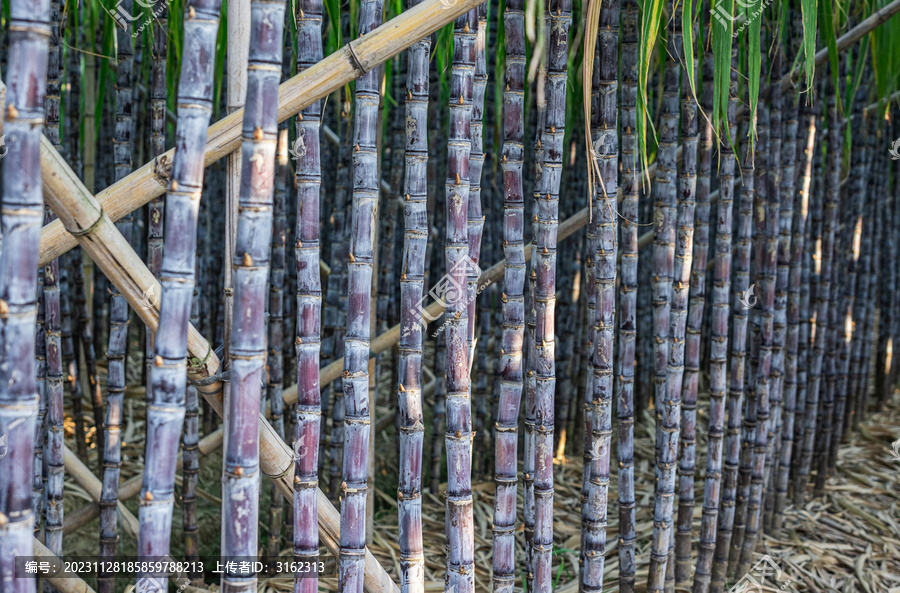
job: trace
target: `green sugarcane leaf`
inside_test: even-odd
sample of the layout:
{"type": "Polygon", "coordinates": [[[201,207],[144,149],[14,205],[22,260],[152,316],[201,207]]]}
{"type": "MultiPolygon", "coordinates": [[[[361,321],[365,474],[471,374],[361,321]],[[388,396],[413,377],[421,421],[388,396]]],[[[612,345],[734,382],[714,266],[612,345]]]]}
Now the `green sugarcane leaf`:
{"type": "Polygon", "coordinates": [[[817,24],[817,0],[801,0],[801,5],[803,29],[803,40],[804,70],[806,75],[807,89],[811,89],[813,83],[815,68],[816,36],[817,24]]]}
{"type": "Polygon", "coordinates": [[[699,103],[696,91],[696,75],[694,67],[695,62],[694,57],[694,28],[693,24],[694,20],[693,0],[684,0],[682,14],[683,46],[685,72],[687,76],[690,89],[692,95],[695,103],[699,103]]]}
{"type": "Polygon", "coordinates": [[[639,58],[638,65],[638,91],[637,96],[638,110],[637,125],[640,156],[642,167],[649,183],[647,145],[647,124],[653,131],[653,125],[648,113],[647,86],[649,79],[649,70],[652,59],[654,46],[662,23],[663,0],[642,0],[641,5],[641,18],[639,58]]]}
{"type": "Polygon", "coordinates": [[[749,67],[748,78],[748,88],[751,123],[749,133],[752,144],[756,134],[756,111],[758,102],[761,70],[761,34],[762,10],[762,0],[753,0],[747,7],[749,23],[748,46],[748,63],[749,67]]]}
{"type": "Polygon", "coordinates": [[[832,79],[839,113],[843,115],[843,103],[840,91],[839,70],[837,46],[834,28],[834,21],[833,8],[830,0],[822,0],[819,4],[822,32],[824,38],[827,46],[832,79]]]}
{"type": "Polygon", "coordinates": [[[717,134],[723,126],[730,143],[732,141],[727,125],[722,126],[722,122],[727,116],[727,106],[729,98],[729,92],[731,72],[731,57],[733,38],[733,28],[734,0],[714,0],[711,20],[713,57],[714,61],[713,107],[713,127],[717,134]]]}

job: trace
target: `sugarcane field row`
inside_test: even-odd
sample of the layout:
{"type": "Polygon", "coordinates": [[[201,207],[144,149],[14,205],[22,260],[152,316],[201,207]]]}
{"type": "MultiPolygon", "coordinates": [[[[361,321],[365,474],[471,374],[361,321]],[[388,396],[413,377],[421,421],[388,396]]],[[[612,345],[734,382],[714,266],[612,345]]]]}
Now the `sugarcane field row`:
{"type": "Polygon", "coordinates": [[[6,0],[0,11],[0,593],[426,593],[764,592],[900,593],[900,359],[900,85],[900,0],[6,0]]]}

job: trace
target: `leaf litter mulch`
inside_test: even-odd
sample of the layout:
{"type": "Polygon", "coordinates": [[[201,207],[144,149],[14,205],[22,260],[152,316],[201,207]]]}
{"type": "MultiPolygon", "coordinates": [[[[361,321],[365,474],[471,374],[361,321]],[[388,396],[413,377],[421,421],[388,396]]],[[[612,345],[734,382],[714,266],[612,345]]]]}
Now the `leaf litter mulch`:
{"type": "MultiPolygon", "coordinates": [[[[884,412],[870,415],[841,447],[835,475],[829,478],[824,498],[812,500],[812,484],[808,485],[804,508],[787,506],[783,533],[778,537],[765,536],[757,546],[754,563],[768,556],[791,584],[765,582],[761,591],[900,593],[900,460],[892,451],[892,444],[900,438],[900,397],[896,392],[884,412]]],[[[577,593],[581,518],[581,456],[571,456],[555,459],[554,534],[554,589],[561,593],[577,593]]],[[[397,517],[395,437],[391,426],[378,434],[375,491],[375,530],[371,550],[397,583],[400,575],[397,517]]],[[[653,418],[651,409],[636,423],[635,446],[637,591],[645,592],[652,524],[653,482],[653,418]]],[[[219,555],[221,456],[218,450],[201,459],[199,511],[201,556],[219,555]]],[[[443,591],[446,547],[443,491],[438,495],[426,491],[423,498],[426,591],[443,591]]],[[[473,486],[475,530],[475,575],[477,591],[491,591],[493,481],[483,481],[473,486]]],[[[130,390],[126,410],[122,481],[143,470],[144,398],[141,389],[130,390]]],[[[606,591],[617,591],[618,556],[617,551],[618,515],[616,471],[611,471],[608,544],[605,567],[606,591]]],[[[695,563],[703,494],[708,404],[698,406],[698,471],[695,482],[693,567],[695,563]]],[[[64,556],[96,556],[98,523],[95,519],[73,537],[66,533],[64,556]]],[[[91,497],[69,477],[66,482],[66,512],[72,512],[91,497]]],[[[292,578],[260,578],[259,593],[287,593],[293,590],[292,578]]],[[[180,501],[176,500],[172,541],[172,554],[182,558],[184,537],[181,532],[180,501]]],[[[264,542],[268,533],[270,486],[266,485],[261,493],[260,536],[264,542]]],[[[122,532],[119,554],[135,555],[135,542],[122,532]]],[[[319,590],[337,591],[336,577],[320,578],[319,590]]],[[[522,520],[520,513],[517,561],[524,568],[522,520]]],[[[290,535],[284,532],[281,560],[291,559],[290,535]]],[[[220,585],[207,574],[206,590],[217,591],[220,585]]],[[[88,464],[96,468],[96,450],[91,448],[88,464]]],[[[323,547],[322,557],[332,568],[334,560],[323,547]]],[[[69,417],[66,426],[70,449],[73,427],[69,417]]],[[[137,515],[137,500],[130,500],[125,504],[137,515]]],[[[430,438],[426,438],[425,459],[429,456],[430,438]]],[[[390,412],[379,406],[377,418],[390,412]]],[[[117,592],[126,590],[125,582],[117,584],[117,592]]],[[[518,508],[522,508],[522,489],[520,485],[518,508]]],[[[520,572],[517,589],[521,587],[524,573],[520,572]]],[[[321,485],[327,482],[327,463],[321,485]]]]}

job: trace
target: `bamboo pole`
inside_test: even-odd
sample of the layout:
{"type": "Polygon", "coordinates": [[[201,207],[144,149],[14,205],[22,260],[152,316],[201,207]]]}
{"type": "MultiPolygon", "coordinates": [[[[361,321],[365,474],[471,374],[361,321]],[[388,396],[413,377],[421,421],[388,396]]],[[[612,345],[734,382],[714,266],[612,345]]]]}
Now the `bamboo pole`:
{"type": "MultiPolygon", "coordinates": [[[[77,236],[78,242],[116,285],[150,331],[156,331],[159,324],[158,304],[148,303],[145,294],[159,294],[160,286],[146,266],[116,230],[112,221],[95,198],[89,194],[81,182],[46,138],[41,139],[42,160],[53,163],[45,177],[44,197],[70,233],[77,236]]],[[[260,430],[260,469],[273,480],[281,493],[293,501],[293,486],[290,471],[293,467],[294,454],[261,413],[258,418],[260,430]]],[[[210,345],[190,323],[188,327],[188,377],[193,381],[208,380],[220,371],[220,362],[210,345]]],[[[319,491],[319,529],[321,542],[336,556],[339,551],[340,524],[338,512],[323,493],[319,491]]],[[[367,550],[365,558],[365,590],[371,593],[399,590],[379,562],[367,550]]],[[[221,417],[224,405],[220,380],[198,389],[221,417]]],[[[453,10],[447,10],[447,20],[453,17],[453,10]]]]}

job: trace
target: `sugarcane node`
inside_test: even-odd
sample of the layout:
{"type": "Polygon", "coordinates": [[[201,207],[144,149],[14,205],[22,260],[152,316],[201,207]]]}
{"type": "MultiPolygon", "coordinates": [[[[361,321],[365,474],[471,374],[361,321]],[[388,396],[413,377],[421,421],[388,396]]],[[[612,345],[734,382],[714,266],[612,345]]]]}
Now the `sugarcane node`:
{"type": "Polygon", "coordinates": [[[461,185],[461,178],[458,172],[455,175],[455,184],[457,185],[461,185]]]}
{"type": "Polygon", "coordinates": [[[172,179],[171,186],[171,191],[178,191],[178,183],[176,179],[172,179]]]}
{"type": "Polygon", "coordinates": [[[343,491],[341,492],[345,492],[348,490],[348,486],[346,481],[342,481],[340,488],[343,491]]]}
{"type": "Polygon", "coordinates": [[[295,341],[295,344],[300,345],[303,343],[302,340],[302,338],[298,336],[295,341]]]}
{"type": "Polygon", "coordinates": [[[464,98],[461,94],[458,100],[458,105],[463,105],[464,103],[464,98]]]}
{"type": "Polygon", "coordinates": [[[154,359],[154,362],[155,366],[161,366],[165,363],[161,355],[156,355],[154,359]]]}
{"type": "Polygon", "coordinates": [[[243,261],[242,262],[244,267],[249,267],[253,265],[253,261],[252,257],[249,253],[245,252],[243,257],[243,261]]]}
{"type": "Polygon", "coordinates": [[[295,476],[294,479],[294,483],[295,485],[299,485],[302,484],[302,478],[299,476],[295,476]]]}
{"type": "Polygon", "coordinates": [[[145,494],[144,497],[145,501],[151,502],[154,498],[154,496],[151,491],[148,490],[145,494]]]}
{"type": "Polygon", "coordinates": [[[354,152],[358,152],[361,150],[360,145],[359,143],[356,143],[354,147],[354,152]]]}
{"type": "Polygon", "coordinates": [[[406,193],[405,196],[405,200],[409,201],[411,198],[410,194],[408,193],[406,193]]]}
{"type": "Polygon", "coordinates": [[[355,262],[355,258],[353,254],[351,253],[349,253],[349,261],[350,263],[354,263],[355,262]]]}
{"type": "Polygon", "coordinates": [[[195,18],[196,14],[195,8],[191,5],[188,10],[188,15],[189,19],[191,19],[195,18]]]}
{"type": "Polygon", "coordinates": [[[402,500],[404,497],[404,495],[402,491],[398,490],[398,495],[397,493],[398,499],[402,500]]]}
{"type": "Polygon", "coordinates": [[[4,526],[8,523],[8,519],[6,515],[2,513],[0,513],[0,526],[4,526]]]}
{"type": "Polygon", "coordinates": [[[7,119],[14,119],[18,117],[18,111],[16,107],[11,103],[10,103],[7,108],[7,119]]]}
{"type": "Polygon", "coordinates": [[[399,386],[399,390],[400,392],[404,392],[406,391],[402,383],[400,383],[399,386]]]}
{"type": "Polygon", "coordinates": [[[262,126],[258,126],[254,129],[253,136],[254,140],[262,140],[264,136],[264,133],[261,127],[262,126]]]}
{"type": "Polygon", "coordinates": [[[455,433],[455,438],[461,438],[461,431],[459,430],[458,429],[455,433]]]}
{"type": "Polygon", "coordinates": [[[9,313],[9,306],[7,302],[7,301],[0,299],[0,316],[4,317],[5,318],[9,313]]]}

